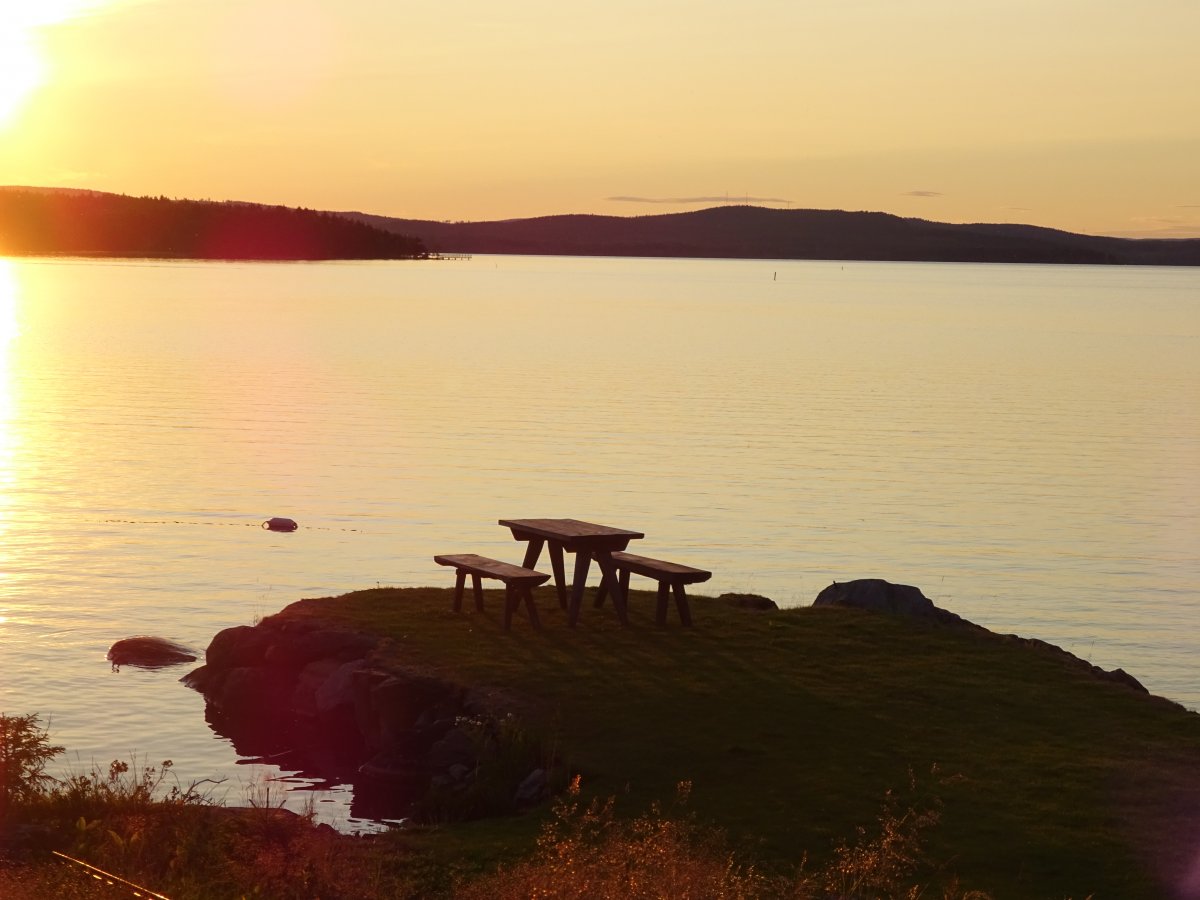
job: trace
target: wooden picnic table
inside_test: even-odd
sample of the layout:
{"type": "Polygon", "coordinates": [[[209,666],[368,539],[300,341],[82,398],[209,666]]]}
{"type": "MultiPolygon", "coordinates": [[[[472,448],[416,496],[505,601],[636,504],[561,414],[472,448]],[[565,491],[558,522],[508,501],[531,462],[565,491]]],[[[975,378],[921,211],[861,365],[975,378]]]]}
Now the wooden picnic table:
{"type": "Polygon", "coordinates": [[[560,606],[568,612],[568,624],[573,627],[578,621],[591,560],[595,559],[609,585],[617,615],[622,624],[628,624],[626,596],[618,577],[612,553],[625,550],[631,540],[644,538],[644,533],[571,519],[537,518],[533,519],[500,519],[499,524],[510,529],[515,540],[528,542],[523,564],[523,568],[534,569],[544,545],[548,545],[560,606]],[[575,553],[574,576],[568,604],[563,551],[575,553]]]}

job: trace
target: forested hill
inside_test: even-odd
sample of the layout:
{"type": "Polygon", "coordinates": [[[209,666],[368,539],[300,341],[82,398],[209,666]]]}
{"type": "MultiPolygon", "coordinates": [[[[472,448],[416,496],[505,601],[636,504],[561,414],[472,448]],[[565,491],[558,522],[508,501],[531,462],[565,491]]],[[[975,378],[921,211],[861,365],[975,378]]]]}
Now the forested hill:
{"type": "Polygon", "coordinates": [[[234,202],[216,202],[128,196],[89,191],[9,187],[0,189],[0,255],[87,255],[242,260],[395,259],[426,257],[427,253],[420,239],[327,212],[234,202]]]}
{"type": "Polygon", "coordinates": [[[1096,237],[1025,225],[949,224],[900,217],[884,213],[823,210],[785,210],[746,206],[724,206],[694,212],[632,217],[570,215],[498,221],[448,223],[346,213],[362,221],[420,237],[431,251],[475,253],[793,259],[954,261],[1032,263],[1200,265],[1200,240],[1160,240],[1096,237]]]}

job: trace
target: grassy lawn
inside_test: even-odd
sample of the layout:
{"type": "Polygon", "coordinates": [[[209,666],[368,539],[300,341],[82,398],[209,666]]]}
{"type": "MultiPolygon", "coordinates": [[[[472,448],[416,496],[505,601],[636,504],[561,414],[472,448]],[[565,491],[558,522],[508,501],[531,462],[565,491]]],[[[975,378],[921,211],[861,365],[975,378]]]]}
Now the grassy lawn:
{"type": "MultiPolygon", "coordinates": [[[[693,598],[695,629],[653,625],[654,594],[633,592],[630,628],[620,627],[611,608],[591,609],[589,595],[579,627],[569,630],[550,590],[536,592],[544,628],[535,633],[519,615],[508,634],[501,629],[502,592],[487,591],[486,612],[452,613],[449,589],[378,589],[295,603],[279,614],[345,625],[390,637],[389,655],[397,665],[422,667],[471,687],[494,691],[516,705],[526,726],[552,743],[571,772],[582,773],[585,790],[615,797],[631,816],[659,801],[669,805],[679,781],[693,782],[688,809],[726,831],[741,854],[781,871],[802,860],[827,861],[834,846],[877,818],[884,793],[893,788],[903,803],[939,797],[943,820],[929,841],[932,854],[967,884],[1002,897],[1161,897],[1182,880],[1200,848],[1200,717],[1065,663],[1053,654],[991,635],[829,607],[755,614],[703,597],[693,598]]],[[[483,866],[530,849],[541,816],[433,828],[417,838],[432,854],[483,866]]]]}

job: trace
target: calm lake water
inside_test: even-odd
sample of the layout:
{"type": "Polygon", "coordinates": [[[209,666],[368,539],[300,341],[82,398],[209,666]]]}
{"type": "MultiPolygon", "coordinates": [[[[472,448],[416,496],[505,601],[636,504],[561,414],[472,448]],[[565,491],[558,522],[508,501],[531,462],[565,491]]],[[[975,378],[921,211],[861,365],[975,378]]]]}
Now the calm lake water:
{"type": "MultiPolygon", "coordinates": [[[[788,606],[806,605],[830,581],[874,576],[919,586],[936,603],[990,628],[1048,640],[1107,668],[1124,667],[1155,692],[1200,707],[1200,269],[478,257],[468,261],[306,264],[0,260],[0,712],[41,712],[75,772],[115,759],[174,760],[179,779],[227,778],[217,793],[236,805],[282,790],[273,767],[240,765],[230,744],[207,728],[201,697],[176,682],[185,669],[110,672],[104,653],[115,639],[143,632],[203,647],[217,630],[272,613],[294,600],[382,585],[448,585],[453,577],[431,561],[436,552],[474,551],[518,560],[520,549],[495,522],[501,517],[568,516],[645,531],[641,551],[714,570],[707,592],[755,591],[788,606]],[[296,534],[267,533],[258,523],[277,514],[302,523],[296,534]]],[[[353,828],[345,790],[315,794],[320,816],[353,828]]]]}

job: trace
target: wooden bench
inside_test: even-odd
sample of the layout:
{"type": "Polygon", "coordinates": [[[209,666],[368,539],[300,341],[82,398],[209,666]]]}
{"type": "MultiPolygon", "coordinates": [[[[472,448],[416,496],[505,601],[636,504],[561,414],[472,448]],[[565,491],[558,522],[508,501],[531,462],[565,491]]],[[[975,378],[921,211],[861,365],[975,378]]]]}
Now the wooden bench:
{"type": "MultiPolygon", "coordinates": [[[[684,585],[707,581],[713,576],[711,572],[694,568],[671,562],[637,555],[621,551],[611,553],[626,598],[631,573],[651,578],[659,582],[656,616],[656,623],[661,626],[666,624],[669,594],[673,593],[681,622],[686,627],[693,625],[684,585]]],[[[594,602],[597,607],[603,605],[609,591],[606,578],[600,585],[594,602]]]]}
{"type": "Polygon", "coordinates": [[[483,593],[481,585],[482,578],[498,579],[505,584],[506,590],[504,617],[504,630],[510,629],[512,615],[520,600],[524,601],[529,619],[534,627],[541,627],[531,592],[532,587],[546,582],[551,576],[526,568],[474,554],[436,555],[433,560],[440,565],[455,567],[456,571],[456,583],[453,609],[457,612],[461,611],[466,575],[472,575],[476,611],[483,612],[483,593]]]}

